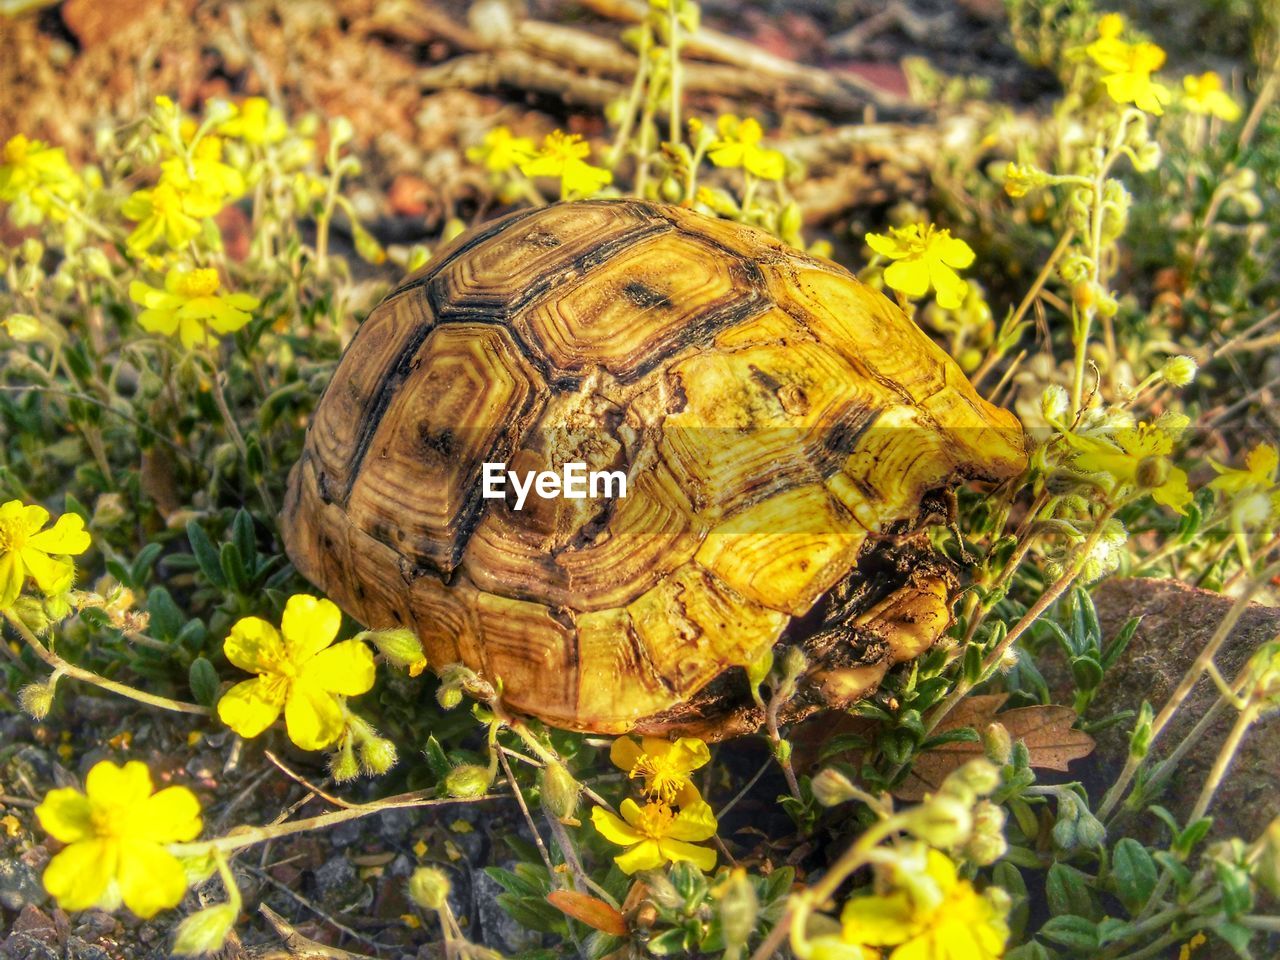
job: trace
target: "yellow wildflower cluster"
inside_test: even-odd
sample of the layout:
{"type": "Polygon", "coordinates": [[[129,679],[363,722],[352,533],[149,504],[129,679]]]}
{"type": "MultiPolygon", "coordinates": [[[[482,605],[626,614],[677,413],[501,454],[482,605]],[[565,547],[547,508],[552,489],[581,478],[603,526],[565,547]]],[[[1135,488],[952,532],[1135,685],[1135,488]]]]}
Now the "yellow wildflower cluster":
{"type": "Polygon", "coordinates": [[[718,138],[710,145],[707,156],[715,166],[727,168],[740,168],[752,175],[767,180],[782,180],[786,169],[786,161],[782,152],[761,146],[763,131],[758,121],[753,118],[740,119],[733,115],[721,115],[717,121],[718,138]]]}
{"type": "Polygon", "coordinates": [[[260,736],[283,712],[289,738],[302,749],[320,750],[340,740],[347,726],[346,707],[340,698],[361,695],[374,686],[375,666],[372,652],[364,642],[354,639],[334,644],[341,622],[341,612],[330,600],[295,594],[286,604],[279,630],[259,617],[245,617],[236,622],[224,643],[224,653],[234,666],[258,676],[232,686],[218,702],[219,718],[243,738],[260,736]]]}
{"type": "Polygon", "coordinates": [[[1208,484],[1210,488],[1231,499],[1232,513],[1245,527],[1259,527],[1269,522],[1280,523],[1280,491],[1277,474],[1280,469],[1280,452],[1271,444],[1259,443],[1246,455],[1244,468],[1229,468],[1210,459],[1210,463],[1219,475],[1208,484]]]}
{"type": "MultiPolygon", "coordinates": [[[[541,147],[534,156],[519,163],[520,169],[527,178],[552,177],[560,179],[560,199],[567,200],[591,197],[612,181],[612,174],[609,170],[591,165],[587,160],[591,153],[591,146],[579,135],[571,135],[558,130],[546,135],[541,147]]],[[[509,149],[520,147],[518,140],[507,145],[509,149]]]]}
{"type": "Polygon", "coordinates": [[[1003,956],[1009,932],[1006,920],[1007,898],[995,890],[980,894],[968,881],[959,878],[956,864],[941,851],[916,848],[895,859],[887,877],[880,877],[882,889],[872,895],[855,897],[846,903],[841,915],[841,942],[861,948],[863,957],[880,957],[875,948],[886,948],[885,960],[996,960],[1003,956]]]}
{"type": "Polygon", "coordinates": [[[28,577],[32,578],[43,593],[51,596],[69,589],[76,571],[71,556],[85,552],[91,543],[80,516],[73,513],[63,514],[49,530],[43,529],[50,517],[48,511],[37,505],[24,505],[20,500],[12,500],[0,505],[0,609],[8,608],[17,600],[28,577]]]}
{"type": "Polygon", "coordinates": [[[1112,495],[1117,497],[1150,494],[1155,501],[1182,515],[1192,500],[1186,473],[1170,461],[1176,440],[1185,427],[1185,419],[1171,418],[1124,428],[1109,436],[1085,435],[1069,432],[1064,435],[1075,450],[1074,464],[1086,472],[1101,474],[1110,479],[1112,495]]]}
{"type": "Polygon", "coordinates": [[[1186,109],[1195,114],[1214,116],[1227,122],[1234,122],[1242,116],[1242,110],[1236,102],[1224,89],[1221,77],[1216,72],[1211,71],[1196,75],[1188,75],[1183,78],[1184,95],[1182,102],[1186,109]]]}
{"type": "Polygon", "coordinates": [[[713,870],[716,860],[716,850],[696,845],[714,836],[718,825],[710,806],[701,798],[691,779],[692,772],[709,762],[710,754],[705,742],[692,738],[681,738],[674,742],[646,736],[640,743],[631,738],[620,738],[613,743],[610,754],[612,762],[627,773],[629,778],[643,780],[644,807],[628,797],[620,806],[621,817],[598,805],[592,812],[592,821],[597,831],[612,843],[627,848],[614,859],[622,871],[628,874],[660,867],[669,862],[688,861],[705,872],[713,870]]]}
{"type": "Polygon", "coordinates": [[[1125,28],[1125,20],[1120,14],[1108,13],[1099,20],[1097,38],[1085,48],[1087,54],[1103,71],[1102,81],[1110,98],[1119,104],[1133,103],[1140,110],[1157,116],[1162,115],[1164,106],[1171,101],[1172,95],[1166,87],[1152,79],[1152,74],[1164,65],[1166,54],[1162,48],[1150,42],[1129,43],[1120,38],[1125,28]]]}
{"type": "Polygon", "coordinates": [[[507,173],[534,159],[537,154],[537,150],[532,140],[526,137],[516,137],[507,126],[498,126],[491,129],[485,136],[480,144],[468,148],[466,155],[470,161],[481,164],[494,173],[507,173]]]}
{"type": "Polygon", "coordinates": [[[218,342],[214,334],[228,334],[240,329],[252,318],[249,312],[259,306],[258,298],[242,293],[219,294],[220,279],[217,271],[211,268],[193,269],[180,266],[168,270],[163,291],[135,279],[129,289],[131,299],[145,308],[137,319],[144,330],[169,336],[177,335],[186,349],[214,345],[218,342]]]}
{"type": "Polygon", "coordinates": [[[5,143],[0,159],[0,200],[11,204],[9,217],[18,227],[39,224],[46,218],[60,223],[67,219],[69,205],[82,194],[84,186],[81,177],[70,165],[63,149],[17,134],[5,143]]]}
{"type": "Polygon", "coordinates": [[[900,228],[890,228],[888,235],[867,233],[865,239],[873,251],[893,261],[884,271],[884,283],[909,298],[923,297],[931,288],[935,290],[937,304],[944,309],[955,310],[961,307],[968,292],[968,284],[954,270],[967,268],[973,263],[975,253],[965,241],[951,236],[950,231],[930,224],[913,224],[900,228]]]}
{"type": "Polygon", "coordinates": [[[105,760],[95,765],[86,776],[84,792],[71,788],[52,789],[35,812],[47,833],[68,846],[53,857],[43,875],[44,885],[64,910],[113,909],[122,902],[139,917],[149,918],[161,910],[177,906],[187,889],[187,874],[181,862],[165,845],[193,840],[201,830],[200,804],[188,788],[175,785],[156,792],[146,765],[132,760],[122,767],[105,760]]]}

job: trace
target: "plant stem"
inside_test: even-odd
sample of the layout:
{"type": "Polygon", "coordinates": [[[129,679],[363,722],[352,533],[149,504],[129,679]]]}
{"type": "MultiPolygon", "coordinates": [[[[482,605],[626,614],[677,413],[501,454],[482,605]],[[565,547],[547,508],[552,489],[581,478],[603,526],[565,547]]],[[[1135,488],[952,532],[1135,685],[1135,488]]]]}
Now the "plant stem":
{"type": "Polygon", "coordinates": [[[53,669],[75,679],[98,686],[103,689],[151,706],[171,711],[202,716],[212,715],[209,708],[148,693],[109,679],[70,663],[44,645],[17,616],[7,610],[3,612],[6,619],[38,657],[53,669]]]}

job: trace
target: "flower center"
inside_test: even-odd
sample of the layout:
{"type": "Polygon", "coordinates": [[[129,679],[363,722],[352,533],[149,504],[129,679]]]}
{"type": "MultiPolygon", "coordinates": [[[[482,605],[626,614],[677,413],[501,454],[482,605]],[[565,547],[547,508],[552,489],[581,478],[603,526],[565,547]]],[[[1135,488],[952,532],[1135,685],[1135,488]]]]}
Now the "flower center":
{"type": "Polygon", "coordinates": [[[641,809],[638,820],[635,826],[638,831],[651,839],[661,839],[666,836],[669,828],[676,817],[670,808],[664,804],[650,803],[641,809]]]}
{"type": "Polygon", "coordinates": [[[22,549],[25,544],[27,537],[24,526],[19,518],[0,520],[0,554],[4,554],[22,549]]]}
{"type": "Polygon", "coordinates": [[[179,278],[176,282],[176,290],[179,295],[189,298],[194,298],[210,296],[218,289],[219,279],[216,269],[210,268],[203,268],[190,271],[179,278]]]}
{"type": "Polygon", "coordinates": [[[647,791],[663,803],[671,803],[687,781],[687,777],[672,764],[662,759],[644,753],[636,761],[629,774],[629,778],[644,778],[647,783],[647,791]]]}

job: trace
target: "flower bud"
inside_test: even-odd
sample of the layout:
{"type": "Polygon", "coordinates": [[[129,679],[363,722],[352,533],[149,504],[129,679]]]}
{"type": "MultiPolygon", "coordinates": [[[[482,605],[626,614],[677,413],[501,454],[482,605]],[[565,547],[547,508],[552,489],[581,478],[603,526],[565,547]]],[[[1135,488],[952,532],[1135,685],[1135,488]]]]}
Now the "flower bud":
{"type": "Polygon", "coordinates": [[[23,261],[29,264],[38,264],[43,258],[45,249],[43,244],[38,240],[32,237],[28,237],[23,241],[19,247],[20,256],[23,261]]]}
{"type": "Polygon", "coordinates": [[[22,709],[37,721],[43,720],[48,715],[53,703],[57,682],[61,674],[56,671],[47,681],[34,683],[23,686],[19,692],[19,703],[22,709]]]}
{"type": "Polygon", "coordinates": [[[455,798],[465,799],[483,796],[488,790],[492,782],[492,774],[488,767],[474,764],[463,764],[453,768],[446,777],[444,785],[448,795],[455,798]]]}
{"type": "Polygon", "coordinates": [[[178,926],[172,951],[174,956],[198,956],[214,953],[220,950],[239,916],[239,905],[234,903],[224,903],[203,909],[185,918],[178,926]]]}
{"type": "Polygon", "coordinates": [[[341,783],[356,779],[360,774],[360,765],[356,758],[351,738],[344,736],[338,748],[329,758],[328,765],[330,774],[336,783],[341,783]]]}
{"type": "Polygon", "coordinates": [[[41,342],[50,340],[50,331],[39,319],[32,315],[21,313],[15,313],[10,315],[0,324],[14,341],[21,343],[41,342]]]}
{"type": "Polygon", "coordinates": [[[1007,729],[1002,723],[992,722],[986,726],[982,732],[982,740],[986,756],[992,763],[1002,766],[1008,763],[1012,754],[1012,739],[1007,729]]]}
{"type": "Polygon", "coordinates": [[[460,687],[454,684],[441,684],[437,689],[435,694],[437,701],[442,708],[446,710],[451,710],[457,707],[461,703],[463,695],[460,687]]]}
{"type": "Polygon", "coordinates": [[[1197,373],[1198,365],[1192,357],[1183,355],[1168,358],[1162,367],[1160,373],[1163,380],[1172,386],[1179,387],[1187,386],[1193,382],[1197,373]]]}
{"type": "Polygon", "coordinates": [[[437,868],[427,867],[418,867],[411,876],[408,885],[408,893],[413,902],[424,908],[438,911],[444,906],[451,889],[451,884],[446,874],[437,868]]]}
{"type": "Polygon", "coordinates": [[[1069,408],[1070,401],[1066,389],[1059,385],[1054,384],[1045,388],[1040,399],[1041,413],[1047,421],[1054,421],[1061,420],[1066,414],[1069,408]]]}
{"type": "Polygon", "coordinates": [[[941,794],[928,799],[907,815],[905,829],[932,846],[943,848],[954,847],[964,843],[970,836],[973,825],[972,815],[967,803],[948,794],[941,794]]]}
{"type": "Polygon", "coordinates": [[[722,889],[719,899],[721,926],[726,946],[741,949],[755,931],[759,910],[759,901],[753,885],[742,868],[733,869],[722,889]]]}
{"type": "Polygon", "coordinates": [[[845,775],[834,768],[829,767],[822,770],[811,779],[811,789],[814,796],[823,807],[835,806],[856,798],[861,794],[845,775]]]}
{"type": "Polygon", "coordinates": [[[392,741],[378,736],[373,736],[363,740],[359,747],[360,764],[365,773],[371,776],[384,774],[394,767],[398,760],[397,749],[392,741]]]}
{"type": "Polygon", "coordinates": [[[576,812],[582,789],[581,785],[572,775],[563,763],[552,761],[541,770],[540,777],[544,807],[559,820],[564,821],[573,818],[576,812]]]}
{"type": "Polygon", "coordinates": [[[943,792],[954,794],[966,792],[976,796],[985,796],[991,794],[1000,786],[1002,778],[999,769],[987,759],[976,758],[967,762],[949,775],[944,782],[942,788],[943,792]]]}
{"type": "Polygon", "coordinates": [[[12,613],[18,617],[31,632],[37,635],[41,635],[47,631],[54,620],[45,609],[45,604],[35,598],[27,596],[19,596],[9,608],[12,613]]]}
{"type": "Polygon", "coordinates": [[[976,805],[973,811],[973,831],[963,850],[964,856],[975,865],[984,866],[995,863],[1007,850],[1007,843],[1004,834],[1004,829],[1006,817],[1004,809],[984,799],[976,805]]]}
{"type": "Polygon", "coordinates": [[[1103,846],[1106,840],[1106,827],[1089,810],[1082,805],[1079,816],[1076,822],[1076,840],[1082,846],[1088,848],[1099,848],[1103,846]]]}
{"type": "Polygon", "coordinates": [[[422,645],[416,633],[406,628],[392,628],[366,631],[358,635],[357,639],[362,639],[373,643],[385,659],[394,666],[407,669],[411,677],[420,676],[427,664],[422,645]]]}

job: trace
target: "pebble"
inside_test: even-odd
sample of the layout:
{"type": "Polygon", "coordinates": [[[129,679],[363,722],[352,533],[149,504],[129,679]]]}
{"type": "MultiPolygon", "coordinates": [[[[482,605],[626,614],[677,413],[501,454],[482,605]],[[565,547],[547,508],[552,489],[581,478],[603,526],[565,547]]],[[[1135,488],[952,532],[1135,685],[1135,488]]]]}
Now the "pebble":
{"type": "Polygon", "coordinates": [[[0,907],[17,912],[28,906],[38,906],[44,903],[47,897],[36,872],[32,867],[17,859],[0,860],[0,907]]]}

